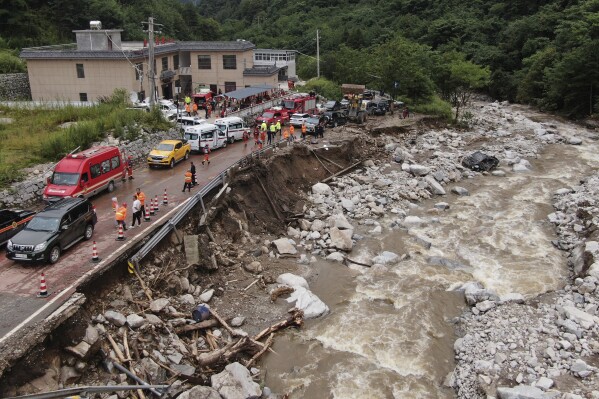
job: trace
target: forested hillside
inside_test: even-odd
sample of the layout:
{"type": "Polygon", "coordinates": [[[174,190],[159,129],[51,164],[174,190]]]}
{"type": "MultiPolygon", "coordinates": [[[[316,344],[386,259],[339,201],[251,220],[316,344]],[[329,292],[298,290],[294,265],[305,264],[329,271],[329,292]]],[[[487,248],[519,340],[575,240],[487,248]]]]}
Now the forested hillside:
{"type": "MultiPolygon", "coordinates": [[[[363,83],[415,99],[428,98],[436,91],[448,99],[459,89],[480,87],[496,98],[528,103],[573,117],[581,117],[597,112],[597,95],[599,88],[599,0],[474,0],[465,2],[460,0],[302,0],[294,2],[283,0],[200,0],[196,2],[131,0],[57,0],[43,1],[7,0],[8,7],[0,11],[0,27],[5,46],[10,48],[73,41],[71,30],[85,28],[90,19],[100,19],[105,27],[125,29],[125,39],[143,39],[141,22],[151,15],[164,25],[162,34],[181,40],[247,39],[264,48],[289,48],[313,57],[316,52],[316,29],[320,30],[321,75],[337,83],[363,83]]],[[[305,79],[316,74],[314,59],[303,55],[299,71],[305,79]]]]}

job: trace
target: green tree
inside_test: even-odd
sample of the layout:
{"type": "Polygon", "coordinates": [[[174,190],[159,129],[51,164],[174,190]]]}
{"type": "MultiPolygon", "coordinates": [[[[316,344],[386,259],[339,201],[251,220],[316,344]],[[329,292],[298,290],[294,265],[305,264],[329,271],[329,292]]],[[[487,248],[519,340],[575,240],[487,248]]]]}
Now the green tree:
{"type": "Polygon", "coordinates": [[[26,65],[21,59],[14,55],[9,51],[0,51],[0,74],[11,73],[21,73],[26,71],[26,65]]]}
{"type": "Polygon", "coordinates": [[[470,101],[473,91],[485,88],[488,84],[490,76],[490,70],[486,67],[482,67],[466,60],[463,54],[455,52],[443,54],[444,65],[440,68],[444,72],[439,77],[440,79],[439,84],[443,98],[450,102],[455,109],[454,121],[457,122],[461,111],[470,101]]]}
{"type": "Polygon", "coordinates": [[[328,99],[340,99],[342,96],[341,88],[340,85],[325,78],[315,78],[308,81],[303,87],[302,91],[313,91],[322,96],[328,99]]]}

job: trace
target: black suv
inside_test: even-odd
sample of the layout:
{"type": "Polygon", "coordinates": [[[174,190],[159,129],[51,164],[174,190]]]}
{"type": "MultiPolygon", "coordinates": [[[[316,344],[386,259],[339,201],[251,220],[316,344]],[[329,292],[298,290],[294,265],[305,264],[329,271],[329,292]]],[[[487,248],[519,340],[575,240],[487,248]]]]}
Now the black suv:
{"type": "Polygon", "coordinates": [[[45,261],[53,264],[57,262],[62,252],[83,239],[87,240],[91,239],[97,219],[93,206],[87,199],[77,198],[63,198],[53,203],[37,214],[30,220],[25,228],[8,241],[6,249],[7,258],[18,261],[45,261]]]}
{"type": "Polygon", "coordinates": [[[347,118],[345,113],[341,111],[333,111],[331,112],[326,112],[325,111],[324,116],[326,119],[326,125],[332,127],[336,127],[343,124],[347,123],[347,118]]]}
{"type": "Polygon", "coordinates": [[[385,115],[389,110],[389,105],[387,100],[379,100],[377,101],[371,101],[367,106],[368,113],[371,115],[385,115]]]}

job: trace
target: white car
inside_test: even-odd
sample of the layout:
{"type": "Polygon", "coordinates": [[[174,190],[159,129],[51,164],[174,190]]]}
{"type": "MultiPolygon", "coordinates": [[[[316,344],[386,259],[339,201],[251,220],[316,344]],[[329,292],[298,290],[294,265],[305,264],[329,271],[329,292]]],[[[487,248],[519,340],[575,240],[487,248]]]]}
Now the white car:
{"type": "Polygon", "coordinates": [[[312,116],[306,113],[295,113],[290,117],[290,121],[289,122],[292,126],[297,127],[301,127],[304,122],[309,118],[312,116]]]}

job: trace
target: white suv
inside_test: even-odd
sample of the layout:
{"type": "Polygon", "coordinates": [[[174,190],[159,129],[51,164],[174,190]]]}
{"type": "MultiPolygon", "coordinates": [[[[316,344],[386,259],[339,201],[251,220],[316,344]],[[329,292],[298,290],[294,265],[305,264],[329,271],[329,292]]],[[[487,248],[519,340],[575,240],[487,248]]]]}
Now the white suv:
{"type": "Polygon", "coordinates": [[[305,113],[294,113],[290,118],[290,119],[289,123],[295,127],[301,127],[304,122],[309,118],[311,117],[309,114],[305,113]]]}

